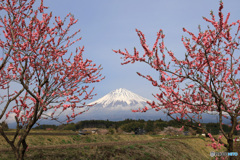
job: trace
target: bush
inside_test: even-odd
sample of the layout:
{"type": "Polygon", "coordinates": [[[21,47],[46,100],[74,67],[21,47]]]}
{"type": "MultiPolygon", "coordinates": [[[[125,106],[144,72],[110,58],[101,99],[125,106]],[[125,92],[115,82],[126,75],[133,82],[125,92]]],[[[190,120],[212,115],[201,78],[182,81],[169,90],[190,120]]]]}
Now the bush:
{"type": "Polygon", "coordinates": [[[1,124],[0,122],[0,125],[4,131],[8,130],[9,128],[7,123],[6,122],[2,122],[1,124]]]}
{"type": "Polygon", "coordinates": [[[115,132],[115,130],[113,128],[109,128],[108,131],[109,134],[113,135],[115,132]]]}
{"type": "Polygon", "coordinates": [[[122,130],[126,132],[135,132],[138,128],[143,129],[144,127],[144,123],[138,122],[132,122],[121,126],[122,130]]]}
{"type": "Polygon", "coordinates": [[[71,130],[76,131],[76,127],[74,123],[69,123],[71,124],[67,124],[60,127],[58,128],[65,130],[71,130]]]}

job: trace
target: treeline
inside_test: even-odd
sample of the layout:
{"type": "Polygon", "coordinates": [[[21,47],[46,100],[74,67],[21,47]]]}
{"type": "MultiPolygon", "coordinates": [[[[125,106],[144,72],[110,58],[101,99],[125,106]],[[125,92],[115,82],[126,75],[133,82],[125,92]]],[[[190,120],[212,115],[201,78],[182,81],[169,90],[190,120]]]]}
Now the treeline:
{"type": "MultiPolygon", "coordinates": [[[[134,132],[138,129],[143,129],[145,132],[155,134],[164,130],[164,128],[171,126],[172,127],[177,128],[181,128],[182,124],[174,120],[166,121],[161,120],[161,119],[153,121],[154,120],[147,120],[149,121],[141,120],[137,120],[127,119],[123,121],[95,120],[90,120],[80,121],[76,123],[63,124],[58,126],[54,125],[41,125],[34,128],[35,129],[50,129],[48,128],[55,130],[71,130],[75,131],[80,130],[86,128],[99,128],[110,129],[121,130],[127,132],[134,132]]],[[[220,130],[219,125],[218,123],[204,123],[206,124],[202,124],[206,129],[209,133],[214,134],[212,135],[220,134],[220,130]]],[[[197,129],[188,127],[184,127],[184,131],[194,131],[194,133],[198,134],[202,134],[202,131],[197,129]]],[[[223,125],[223,129],[226,133],[230,132],[230,127],[227,125],[223,125]]],[[[196,126],[199,124],[194,124],[191,122],[187,122],[189,121],[181,120],[183,121],[190,124],[194,126],[196,126]]],[[[235,131],[235,134],[237,134],[237,131],[235,131]]]]}
{"type": "Polygon", "coordinates": [[[165,127],[170,125],[171,126],[180,127],[177,123],[173,123],[173,121],[169,122],[164,121],[160,119],[160,120],[153,121],[149,120],[150,121],[141,120],[137,120],[127,119],[123,121],[119,121],[99,120],[90,120],[80,121],[76,123],[63,124],[58,126],[54,125],[40,125],[34,128],[35,129],[48,129],[50,128],[54,130],[71,130],[75,131],[80,130],[86,128],[99,128],[110,129],[108,128],[117,129],[115,130],[121,129],[124,131],[129,132],[134,131],[139,128],[146,130],[147,132],[151,132],[155,131],[156,127],[161,130],[165,127]]]}

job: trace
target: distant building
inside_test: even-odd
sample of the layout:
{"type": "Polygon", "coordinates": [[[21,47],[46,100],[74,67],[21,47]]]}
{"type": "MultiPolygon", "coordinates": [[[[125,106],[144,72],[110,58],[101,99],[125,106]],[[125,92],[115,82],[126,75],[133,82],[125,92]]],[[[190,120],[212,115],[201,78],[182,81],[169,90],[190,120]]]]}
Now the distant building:
{"type": "Polygon", "coordinates": [[[47,131],[49,131],[53,130],[53,128],[46,128],[47,131]]]}
{"type": "Polygon", "coordinates": [[[98,129],[94,128],[86,128],[84,129],[79,131],[79,135],[84,135],[97,134],[98,129]]]}

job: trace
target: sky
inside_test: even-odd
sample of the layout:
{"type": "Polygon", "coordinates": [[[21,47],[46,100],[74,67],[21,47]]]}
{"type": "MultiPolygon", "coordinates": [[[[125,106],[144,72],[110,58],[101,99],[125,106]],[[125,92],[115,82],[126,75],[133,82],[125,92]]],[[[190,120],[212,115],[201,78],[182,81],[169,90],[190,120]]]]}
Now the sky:
{"type": "MultiPolygon", "coordinates": [[[[113,90],[120,88],[125,88],[150,100],[154,100],[152,93],[158,93],[158,88],[152,86],[150,82],[135,73],[138,72],[145,74],[149,74],[156,78],[158,77],[158,73],[143,63],[138,63],[121,65],[122,61],[120,54],[116,54],[111,50],[126,49],[133,54],[133,48],[136,47],[143,55],[143,51],[135,29],[141,30],[144,34],[146,38],[147,44],[151,49],[155,41],[157,32],[162,29],[165,35],[165,46],[181,59],[185,57],[185,50],[181,41],[181,36],[187,36],[182,30],[183,27],[196,34],[198,33],[198,25],[201,25],[204,30],[208,24],[202,18],[203,16],[210,18],[209,14],[211,10],[217,15],[218,14],[219,0],[148,0],[72,0],[45,0],[44,5],[49,7],[48,11],[52,11],[54,16],[59,16],[62,18],[71,12],[79,22],[70,30],[73,32],[82,29],[79,35],[83,38],[73,47],[81,46],[85,46],[84,57],[92,60],[98,65],[102,65],[103,69],[101,73],[105,76],[104,80],[93,85],[97,94],[92,101],[97,100],[113,90]]],[[[232,22],[240,19],[240,0],[223,0],[224,4],[224,17],[229,11],[231,14],[229,21],[232,22]]],[[[73,52],[76,49],[72,48],[73,52]]]]}

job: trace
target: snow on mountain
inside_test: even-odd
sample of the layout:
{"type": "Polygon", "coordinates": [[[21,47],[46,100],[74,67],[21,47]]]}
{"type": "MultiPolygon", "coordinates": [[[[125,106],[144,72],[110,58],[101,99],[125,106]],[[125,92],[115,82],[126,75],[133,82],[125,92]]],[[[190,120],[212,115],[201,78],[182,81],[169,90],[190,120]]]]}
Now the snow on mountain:
{"type": "MultiPolygon", "coordinates": [[[[170,120],[170,119],[164,111],[158,111],[158,112],[151,108],[146,102],[151,100],[148,99],[138,95],[126,89],[120,88],[111,92],[99,99],[88,104],[93,105],[88,111],[81,115],[77,117],[77,121],[82,120],[110,120],[115,121],[127,119],[133,119],[156,120],[161,118],[163,120],[170,120]],[[150,109],[146,112],[133,112],[130,110],[137,110],[137,109],[145,107],[146,106],[150,109]]],[[[203,114],[204,120],[206,122],[211,122],[216,120],[216,116],[211,116],[207,114],[203,114]]]]}
{"type": "Polygon", "coordinates": [[[104,108],[106,108],[120,106],[132,107],[138,105],[142,106],[146,104],[146,101],[150,101],[150,100],[140,96],[126,89],[122,88],[118,89],[117,89],[109,93],[103,97],[89,104],[89,105],[93,105],[95,104],[104,108]]]}
{"type": "Polygon", "coordinates": [[[123,88],[119,88],[111,92],[99,99],[93,102],[89,103],[89,105],[93,105],[94,106],[90,107],[88,111],[81,115],[77,117],[77,121],[80,120],[90,120],[88,119],[97,120],[113,120],[136,119],[159,119],[161,115],[160,116],[159,112],[151,111],[143,113],[136,113],[132,112],[132,110],[136,110],[140,108],[140,109],[146,106],[150,108],[152,108],[145,102],[152,101],[148,99],[138,95],[128,90],[123,88]]]}

